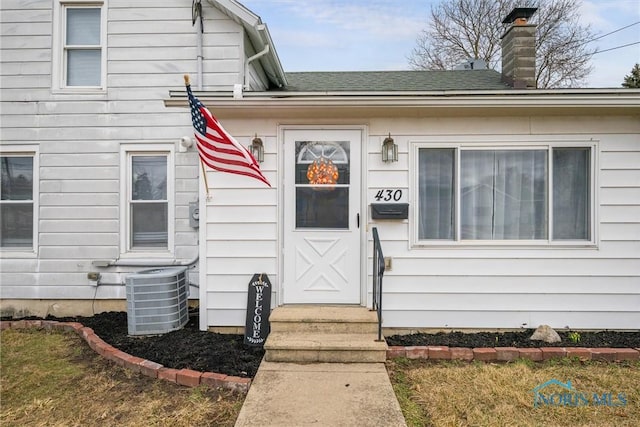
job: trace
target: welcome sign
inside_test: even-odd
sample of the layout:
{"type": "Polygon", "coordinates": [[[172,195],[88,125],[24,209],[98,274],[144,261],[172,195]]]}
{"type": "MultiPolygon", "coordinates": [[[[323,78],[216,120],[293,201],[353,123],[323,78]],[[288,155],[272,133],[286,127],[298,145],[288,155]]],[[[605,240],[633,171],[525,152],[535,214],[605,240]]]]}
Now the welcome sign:
{"type": "Polygon", "coordinates": [[[244,344],[254,346],[263,346],[266,339],[270,331],[270,326],[269,319],[271,303],[271,284],[266,274],[261,274],[255,273],[248,285],[248,296],[244,344]]]}

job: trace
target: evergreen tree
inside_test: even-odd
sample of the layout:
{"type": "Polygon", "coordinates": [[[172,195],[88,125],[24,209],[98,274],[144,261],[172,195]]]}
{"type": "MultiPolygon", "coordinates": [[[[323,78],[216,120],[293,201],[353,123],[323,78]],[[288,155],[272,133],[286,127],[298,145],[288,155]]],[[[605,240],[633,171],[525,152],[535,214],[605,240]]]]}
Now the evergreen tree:
{"type": "Polygon", "coordinates": [[[640,88],[640,64],[636,63],[632,69],[630,74],[625,76],[623,81],[622,86],[626,88],[640,88]]]}

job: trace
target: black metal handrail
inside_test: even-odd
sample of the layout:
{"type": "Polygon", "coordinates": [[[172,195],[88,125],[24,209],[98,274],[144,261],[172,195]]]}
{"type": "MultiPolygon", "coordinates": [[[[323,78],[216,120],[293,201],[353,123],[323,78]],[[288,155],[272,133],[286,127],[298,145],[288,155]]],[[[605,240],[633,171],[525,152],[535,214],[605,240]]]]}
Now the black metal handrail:
{"type": "Polygon", "coordinates": [[[378,320],[378,341],[382,341],[382,285],[385,268],[384,256],[376,226],[372,228],[373,238],[373,310],[377,310],[378,320]]]}

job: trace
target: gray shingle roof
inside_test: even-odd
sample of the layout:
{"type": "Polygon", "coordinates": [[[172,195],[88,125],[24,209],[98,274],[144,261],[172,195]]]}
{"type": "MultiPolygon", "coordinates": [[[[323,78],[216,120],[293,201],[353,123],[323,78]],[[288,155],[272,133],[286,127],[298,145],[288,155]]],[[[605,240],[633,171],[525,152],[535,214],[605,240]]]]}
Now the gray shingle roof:
{"type": "Polygon", "coordinates": [[[352,72],[289,72],[285,74],[289,85],[281,90],[293,92],[330,92],[353,91],[373,92],[388,91],[432,91],[455,90],[502,90],[510,88],[501,81],[501,74],[493,70],[453,70],[451,71],[374,71],[352,72]]]}

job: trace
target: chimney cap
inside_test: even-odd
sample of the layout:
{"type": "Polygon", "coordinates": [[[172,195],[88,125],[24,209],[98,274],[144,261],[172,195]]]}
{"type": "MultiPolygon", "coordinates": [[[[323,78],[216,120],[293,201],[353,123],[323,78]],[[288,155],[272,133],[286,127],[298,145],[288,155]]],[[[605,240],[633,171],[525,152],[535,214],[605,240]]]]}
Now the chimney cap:
{"type": "Polygon", "coordinates": [[[523,18],[527,20],[534,15],[538,8],[515,7],[502,22],[504,24],[510,24],[514,22],[518,19],[523,18]]]}

